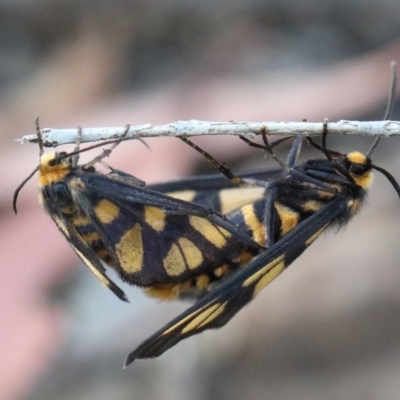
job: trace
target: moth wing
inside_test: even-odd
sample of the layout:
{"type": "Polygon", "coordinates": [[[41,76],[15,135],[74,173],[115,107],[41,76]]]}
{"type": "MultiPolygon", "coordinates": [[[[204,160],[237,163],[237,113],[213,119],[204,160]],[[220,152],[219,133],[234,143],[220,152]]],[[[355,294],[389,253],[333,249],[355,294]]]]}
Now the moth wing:
{"type": "Polygon", "coordinates": [[[120,299],[128,303],[129,301],[124,291],[107,276],[105,269],[102,264],[89,247],[76,232],[76,228],[66,219],[60,219],[57,214],[51,213],[50,215],[77,255],[102,284],[109,289],[120,299]]]}
{"type": "Polygon", "coordinates": [[[338,197],[318,212],[301,223],[275,244],[258,256],[239,272],[228,279],[213,291],[206,295],[180,315],[143,342],[138,348],[127,356],[125,367],[137,359],[153,358],[160,355],[183,339],[208,329],[221,327],[225,324],[245,305],[249,302],[269,283],[274,279],[288,266],[333,222],[347,209],[347,197],[338,197]]]}
{"type": "Polygon", "coordinates": [[[211,266],[218,267],[232,251],[238,250],[239,246],[245,247],[240,238],[234,236],[228,230],[235,226],[215,215],[197,216],[199,210],[204,213],[204,208],[189,206],[185,212],[186,203],[179,202],[174,210],[175,204],[168,197],[165,207],[160,208],[160,199],[157,195],[143,189],[125,190],[124,195],[98,191],[89,186],[82,194],[79,202],[82,212],[88,217],[106,250],[114,262],[110,264],[115,266],[123,279],[140,286],[152,286],[156,284],[173,284],[194,278],[200,273],[209,271],[211,266]]]}
{"type": "MultiPolygon", "coordinates": [[[[213,174],[211,175],[206,175],[158,184],[148,186],[149,189],[164,193],[172,197],[209,207],[221,213],[226,214],[244,205],[258,200],[265,197],[265,188],[258,186],[239,186],[234,184],[225,177],[220,174],[213,174]]],[[[278,167],[276,168],[256,170],[237,174],[238,177],[254,179],[267,182],[276,179],[281,178],[284,174],[282,168],[278,167]]]]}
{"type": "Polygon", "coordinates": [[[90,179],[82,177],[91,188],[91,192],[101,194],[101,196],[115,203],[121,208],[134,207],[138,205],[154,207],[159,209],[168,215],[189,215],[203,218],[224,229],[241,241],[255,248],[263,247],[244,232],[240,230],[233,224],[227,220],[220,213],[201,205],[192,203],[168,196],[164,194],[146,188],[140,187],[122,181],[111,181],[105,176],[98,174],[95,179],[90,179]]]}

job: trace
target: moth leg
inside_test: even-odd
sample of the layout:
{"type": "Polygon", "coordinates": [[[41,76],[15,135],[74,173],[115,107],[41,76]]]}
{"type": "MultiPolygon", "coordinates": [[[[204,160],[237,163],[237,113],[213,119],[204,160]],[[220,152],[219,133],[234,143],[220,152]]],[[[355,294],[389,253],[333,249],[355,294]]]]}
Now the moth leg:
{"type": "Polygon", "coordinates": [[[91,168],[96,164],[100,162],[106,157],[108,157],[115,148],[121,143],[128,133],[130,128],[130,124],[127,124],[123,133],[108,149],[103,149],[102,153],[91,161],[85,164],[85,165],[81,167],[86,170],[91,168]]]}
{"type": "Polygon", "coordinates": [[[237,176],[232,172],[230,168],[226,167],[226,165],[220,163],[212,156],[207,152],[185,137],[179,137],[179,139],[186,143],[201,154],[216,167],[216,169],[222,173],[229,181],[236,185],[251,186],[255,186],[266,187],[267,185],[265,181],[249,178],[242,178],[237,176]]]}

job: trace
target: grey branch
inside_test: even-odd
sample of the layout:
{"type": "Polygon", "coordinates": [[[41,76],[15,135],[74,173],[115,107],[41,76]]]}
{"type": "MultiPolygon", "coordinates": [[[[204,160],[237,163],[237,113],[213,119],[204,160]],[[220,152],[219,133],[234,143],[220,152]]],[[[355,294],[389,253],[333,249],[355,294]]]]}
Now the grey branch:
{"type": "MultiPolygon", "coordinates": [[[[193,136],[216,135],[241,135],[251,139],[264,132],[270,135],[289,135],[320,136],[323,131],[323,122],[233,122],[213,122],[193,120],[180,121],[158,126],[149,124],[137,126],[131,126],[126,137],[140,137],[145,138],[163,136],[193,136]]],[[[373,121],[365,122],[341,120],[337,122],[328,122],[328,134],[345,135],[358,135],[381,136],[387,137],[400,135],[400,121],[373,121]]],[[[46,128],[41,130],[44,146],[51,147],[71,143],[76,143],[78,129],[60,129],[46,128]]],[[[126,127],[105,127],[101,128],[83,128],[81,142],[91,142],[114,139],[120,137],[125,131],[126,127]]],[[[23,136],[20,143],[37,143],[37,134],[23,136]]]]}

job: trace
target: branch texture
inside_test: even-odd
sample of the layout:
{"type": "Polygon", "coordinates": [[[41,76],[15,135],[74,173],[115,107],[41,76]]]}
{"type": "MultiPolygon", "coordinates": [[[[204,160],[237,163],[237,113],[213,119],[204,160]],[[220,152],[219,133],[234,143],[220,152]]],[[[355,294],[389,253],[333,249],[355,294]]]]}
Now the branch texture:
{"type": "MultiPolygon", "coordinates": [[[[163,136],[193,136],[216,135],[240,135],[252,138],[264,132],[270,135],[289,135],[320,136],[323,131],[323,122],[215,122],[191,120],[187,121],[180,121],[158,126],[149,124],[130,127],[126,137],[140,137],[145,138],[163,136]]],[[[356,135],[383,136],[387,137],[400,135],[400,121],[373,121],[365,122],[341,120],[337,122],[328,122],[328,131],[330,135],[356,135]]],[[[78,129],[61,129],[45,128],[41,130],[44,147],[54,147],[64,144],[76,143],[78,129]]],[[[126,127],[104,127],[100,128],[82,128],[82,143],[119,138],[125,131],[126,127]]],[[[37,134],[23,136],[20,143],[37,143],[37,134]]]]}

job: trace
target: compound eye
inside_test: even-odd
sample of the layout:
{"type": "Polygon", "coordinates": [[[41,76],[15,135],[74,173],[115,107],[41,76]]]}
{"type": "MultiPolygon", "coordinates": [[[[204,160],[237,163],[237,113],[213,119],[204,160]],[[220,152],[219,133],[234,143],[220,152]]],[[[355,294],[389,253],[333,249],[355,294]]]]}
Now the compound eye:
{"type": "Polygon", "coordinates": [[[350,165],[349,172],[353,173],[357,175],[361,175],[365,173],[366,171],[366,166],[365,164],[361,164],[353,163],[350,165]]]}
{"type": "Polygon", "coordinates": [[[49,162],[49,165],[52,166],[59,165],[66,157],[68,153],[64,152],[59,152],[61,153],[57,153],[57,155],[54,159],[49,162]]]}

